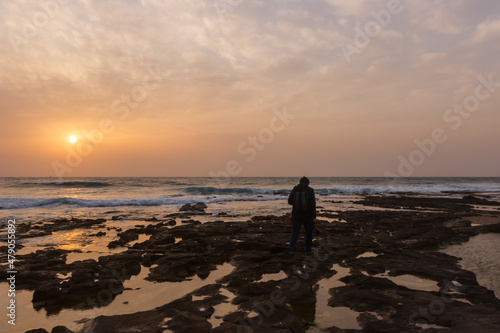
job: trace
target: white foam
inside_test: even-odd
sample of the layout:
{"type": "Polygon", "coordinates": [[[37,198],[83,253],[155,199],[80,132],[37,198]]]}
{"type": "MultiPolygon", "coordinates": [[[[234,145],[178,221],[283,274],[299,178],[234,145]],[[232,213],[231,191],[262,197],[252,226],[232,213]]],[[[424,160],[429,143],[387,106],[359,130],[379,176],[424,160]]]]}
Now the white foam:
{"type": "Polygon", "coordinates": [[[189,204],[200,202],[206,203],[240,201],[270,201],[283,199],[283,197],[230,196],[213,197],[209,198],[195,197],[173,197],[161,196],[163,197],[141,198],[127,198],[105,199],[84,199],[65,197],[43,198],[0,198],[0,209],[20,209],[40,207],[75,206],[76,207],[109,207],[132,206],[165,206],[189,204]]]}

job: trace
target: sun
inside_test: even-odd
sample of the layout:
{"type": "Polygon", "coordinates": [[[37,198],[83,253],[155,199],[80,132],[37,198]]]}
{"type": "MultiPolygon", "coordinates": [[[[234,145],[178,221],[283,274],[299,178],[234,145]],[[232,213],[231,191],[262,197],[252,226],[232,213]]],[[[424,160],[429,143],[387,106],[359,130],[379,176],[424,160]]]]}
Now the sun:
{"type": "Polygon", "coordinates": [[[69,137],[69,142],[72,144],[76,143],[78,141],[78,137],[74,135],[73,135],[69,137]]]}

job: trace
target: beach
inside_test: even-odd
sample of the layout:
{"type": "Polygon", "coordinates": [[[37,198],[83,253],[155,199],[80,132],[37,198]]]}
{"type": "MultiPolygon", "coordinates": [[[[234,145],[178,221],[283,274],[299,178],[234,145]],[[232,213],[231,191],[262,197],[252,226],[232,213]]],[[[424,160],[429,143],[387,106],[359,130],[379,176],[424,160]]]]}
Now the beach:
{"type": "MultiPolygon", "coordinates": [[[[8,220],[15,221],[15,276],[16,326],[2,323],[7,332],[46,332],[65,331],[62,327],[77,332],[500,332],[500,288],[497,245],[500,240],[500,203],[497,179],[463,180],[410,179],[389,184],[380,179],[311,179],[311,186],[317,189],[317,227],[312,254],[305,254],[303,233],[299,239],[297,252],[293,255],[286,250],[291,227],[287,193],[298,179],[240,179],[229,185],[208,184],[209,179],[78,179],[55,182],[49,179],[5,179],[1,201],[2,235],[9,235],[8,220]],[[158,187],[158,181],[171,184],[158,187]]],[[[2,282],[9,278],[6,238],[2,245],[2,282]]],[[[0,292],[6,296],[10,286],[0,282],[0,292]]],[[[9,298],[2,297],[2,309],[8,306],[9,298]]]]}
{"type": "Polygon", "coordinates": [[[500,155],[497,148],[500,141],[500,63],[497,56],[500,43],[500,1],[298,0],[124,1],[0,0],[0,115],[0,333],[500,333],[500,155]]]}

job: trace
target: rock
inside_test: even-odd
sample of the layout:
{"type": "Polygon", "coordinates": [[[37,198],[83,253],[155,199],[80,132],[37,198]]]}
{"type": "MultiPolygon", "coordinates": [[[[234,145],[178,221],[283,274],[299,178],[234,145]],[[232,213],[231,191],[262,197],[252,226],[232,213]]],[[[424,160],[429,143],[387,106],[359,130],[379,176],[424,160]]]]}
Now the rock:
{"type": "Polygon", "coordinates": [[[500,202],[490,201],[486,199],[479,198],[475,196],[471,195],[467,195],[462,198],[462,201],[470,204],[481,205],[491,205],[496,206],[500,205],[500,202]]]}
{"type": "MultiPolygon", "coordinates": [[[[100,257],[99,262],[83,261],[65,265],[66,252],[50,251],[20,257],[18,281],[34,288],[35,309],[42,307],[53,313],[61,308],[74,306],[83,300],[86,308],[100,306],[97,295],[98,291],[105,291],[107,302],[111,302],[129,277],[140,272],[142,265],[152,268],[147,281],[184,281],[196,275],[205,279],[220,265],[225,264],[222,278],[181,298],[152,310],[117,316],[99,316],[86,323],[85,332],[160,332],[167,329],[173,331],[208,332],[211,328],[206,318],[214,318],[214,308],[225,302],[239,306],[223,317],[224,322],[212,332],[246,331],[240,320],[248,320],[249,313],[265,313],[252,319],[253,332],[303,332],[313,320],[318,283],[335,275],[332,264],[337,264],[351,272],[340,280],[346,284],[329,290],[331,311],[340,306],[361,312],[358,318],[361,330],[344,330],[334,327],[326,328],[325,332],[416,332],[420,329],[410,324],[409,318],[432,306],[444,299],[445,310],[434,316],[435,321],[429,322],[455,332],[499,332],[500,302],[491,291],[479,285],[474,274],[459,268],[459,259],[432,250],[443,245],[465,242],[471,235],[499,230],[494,224],[471,227],[467,220],[483,216],[469,203],[477,199],[434,198],[427,200],[406,196],[373,198],[368,195],[366,203],[374,206],[413,207],[414,211],[333,210],[324,202],[320,216],[338,219],[345,222],[316,220],[322,235],[315,235],[313,255],[307,256],[303,251],[304,239],[301,233],[295,256],[289,256],[285,252],[290,231],[290,215],[276,216],[257,216],[246,222],[211,221],[201,224],[193,224],[189,216],[197,213],[190,204],[189,210],[171,217],[170,221],[151,224],[121,233],[118,240],[126,243],[139,234],[151,234],[150,239],[123,253],[100,257]],[[387,278],[370,276],[385,272],[391,276],[408,274],[435,280],[441,290],[430,292],[410,289],[394,283],[387,278]],[[56,274],[72,273],[72,277],[63,282],[56,274]],[[264,275],[285,272],[286,277],[272,278],[264,275]],[[373,257],[359,256],[367,251],[379,255],[373,257]],[[190,222],[176,226],[174,218],[190,222]],[[270,303],[273,293],[278,295],[279,302],[270,303]]],[[[51,230],[49,225],[35,230],[51,230]]],[[[69,220],[59,225],[74,224],[69,220]]],[[[427,320],[416,316],[415,321],[427,320]]],[[[489,211],[488,217],[497,213],[489,211]]],[[[440,330],[429,328],[428,332],[440,330]]]]}
{"type": "MultiPolygon", "coordinates": [[[[226,321],[221,324],[221,325],[211,331],[214,333],[231,333],[238,332],[238,327],[236,324],[229,322],[226,321]]],[[[243,332],[244,331],[240,328],[239,330],[243,332]]]]}
{"type": "Polygon", "coordinates": [[[96,277],[96,273],[92,270],[83,268],[85,269],[77,269],[72,272],[72,275],[68,282],[74,285],[85,282],[93,282],[96,277]]]}
{"type": "Polygon", "coordinates": [[[500,224],[492,224],[483,227],[484,231],[490,233],[500,233],[500,224]]]}
{"type": "Polygon", "coordinates": [[[155,247],[160,245],[173,244],[175,243],[175,237],[168,231],[163,231],[152,235],[148,241],[147,242],[148,247],[155,247]]]}
{"type": "Polygon", "coordinates": [[[137,332],[146,333],[156,333],[165,331],[160,327],[163,325],[163,321],[166,316],[165,313],[155,310],[145,311],[126,315],[106,316],[99,316],[88,322],[84,325],[83,332],[104,333],[114,332],[115,333],[137,332]]]}
{"type": "Polygon", "coordinates": [[[267,215],[265,216],[255,216],[250,219],[253,221],[261,221],[272,220],[277,218],[277,216],[273,215],[267,215]]]}
{"type": "Polygon", "coordinates": [[[181,223],[186,224],[203,224],[199,221],[190,219],[188,220],[181,220],[181,223]]]}
{"type": "Polygon", "coordinates": [[[122,239],[118,239],[120,240],[115,240],[110,242],[110,243],[106,246],[111,249],[118,247],[122,247],[126,245],[126,242],[122,239]]]}
{"type": "Polygon", "coordinates": [[[500,301],[496,298],[494,292],[484,287],[477,285],[471,286],[462,286],[464,294],[466,295],[467,299],[476,304],[481,303],[496,303],[500,305],[500,301]]]}
{"type": "Polygon", "coordinates": [[[103,278],[96,281],[90,280],[70,279],[70,281],[60,283],[57,281],[48,282],[40,284],[34,291],[32,301],[35,309],[45,308],[48,315],[57,313],[64,308],[77,307],[80,309],[87,309],[96,306],[103,306],[108,304],[113,300],[115,296],[123,291],[123,284],[119,281],[115,279],[109,279],[103,278]]]}
{"type": "Polygon", "coordinates": [[[199,202],[200,203],[192,204],[186,204],[182,206],[182,207],[178,210],[182,212],[184,211],[191,212],[202,213],[206,212],[203,210],[207,208],[206,204],[199,202]]]}
{"type": "Polygon", "coordinates": [[[35,290],[32,297],[32,303],[39,303],[39,305],[46,304],[48,300],[53,300],[58,298],[63,294],[59,287],[59,282],[41,282],[35,290]]]}
{"type": "Polygon", "coordinates": [[[44,329],[40,328],[39,329],[35,329],[26,331],[25,333],[50,333],[44,329]]]}
{"type": "Polygon", "coordinates": [[[74,333],[74,331],[69,330],[67,327],[63,326],[57,326],[52,329],[51,333],[74,333]]]}
{"type": "Polygon", "coordinates": [[[58,278],[46,279],[41,284],[39,279],[33,294],[32,301],[35,309],[45,308],[48,314],[56,313],[65,308],[77,307],[83,309],[106,305],[113,301],[117,294],[123,291],[123,281],[130,278],[133,275],[139,274],[141,269],[140,261],[142,260],[142,255],[137,253],[129,253],[125,252],[120,254],[105,256],[99,258],[99,263],[93,260],[88,260],[76,262],[67,266],[74,268],[71,276],[67,281],[58,278]]]}
{"type": "Polygon", "coordinates": [[[269,295],[272,291],[276,289],[276,282],[272,281],[271,281],[266,282],[254,283],[249,283],[240,287],[239,292],[240,295],[247,296],[265,295],[269,295]]]}
{"type": "Polygon", "coordinates": [[[141,269],[142,254],[136,253],[123,252],[118,254],[107,256],[103,256],[99,257],[99,264],[104,268],[99,275],[103,277],[119,279],[120,281],[124,281],[129,278],[133,275],[137,275],[140,273],[141,269]]]}
{"type": "Polygon", "coordinates": [[[211,267],[208,265],[204,265],[206,266],[201,266],[201,267],[197,269],[196,274],[199,278],[203,280],[207,278],[210,274],[211,270],[211,267]]]}
{"type": "Polygon", "coordinates": [[[469,211],[473,208],[469,204],[469,202],[456,198],[441,198],[437,201],[436,198],[422,197],[415,197],[403,195],[401,196],[365,196],[362,200],[353,202],[356,204],[361,204],[369,206],[376,206],[385,208],[402,209],[400,208],[413,209],[422,209],[422,207],[457,211],[469,211]]]}
{"type": "Polygon", "coordinates": [[[264,322],[259,327],[254,330],[255,333],[276,332],[284,332],[303,333],[304,331],[302,326],[303,322],[294,313],[294,312],[285,305],[276,305],[267,311],[261,310],[257,308],[253,310],[259,313],[258,318],[254,318],[249,322],[247,318],[248,327],[243,327],[247,329],[251,327],[250,323],[262,321],[264,322]]]}
{"type": "Polygon", "coordinates": [[[138,239],[139,237],[136,230],[132,229],[128,229],[130,230],[127,230],[118,234],[119,238],[124,242],[127,243],[138,239]]]}
{"type": "Polygon", "coordinates": [[[215,214],[215,216],[220,217],[227,217],[234,216],[226,212],[219,212],[215,214]]]}
{"type": "Polygon", "coordinates": [[[186,311],[182,311],[174,316],[171,320],[167,322],[168,328],[173,331],[179,333],[190,333],[194,332],[201,333],[210,333],[212,325],[204,318],[186,311]]]}
{"type": "Polygon", "coordinates": [[[188,253],[184,254],[175,254],[163,256],[163,257],[155,262],[158,266],[151,269],[150,273],[146,279],[152,281],[162,282],[165,281],[177,282],[182,281],[186,278],[199,272],[203,276],[207,270],[211,270],[216,267],[207,260],[207,259],[200,255],[188,253]]]}
{"type": "MultiPolygon", "coordinates": [[[[18,269],[16,280],[16,287],[22,289],[20,288],[35,289],[40,283],[40,281],[49,281],[57,279],[56,274],[57,276],[57,271],[47,270],[41,270],[37,271],[25,269],[21,270],[18,269]]],[[[5,271],[0,271],[0,275],[1,277],[3,272],[4,272],[3,279],[9,277],[5,271]]],[[[25,267],[29,265],[23,266],[25,267]]]]}

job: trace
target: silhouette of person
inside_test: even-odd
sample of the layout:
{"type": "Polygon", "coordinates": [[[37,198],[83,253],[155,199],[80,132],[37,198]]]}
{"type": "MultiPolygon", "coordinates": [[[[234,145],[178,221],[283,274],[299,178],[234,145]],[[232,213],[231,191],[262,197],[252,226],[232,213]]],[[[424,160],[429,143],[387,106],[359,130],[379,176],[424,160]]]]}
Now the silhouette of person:
{"type": "Polygon", "coordinates": [[[288,204],[293,205],[292,212],[292,230],[289,245],[289,252],[294,253],[301,227],[303,224],[306,236],[306,252],[311,254],[314,224],[314,220],[316,217],[316,203],[314,190],[309,186],[310,180],[306,177],[301,177],[299,185],[295,186],[291,192],[288,199],[288,204]]]}

